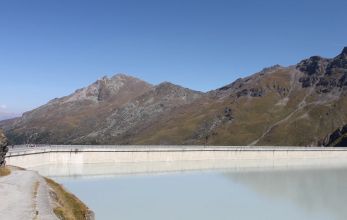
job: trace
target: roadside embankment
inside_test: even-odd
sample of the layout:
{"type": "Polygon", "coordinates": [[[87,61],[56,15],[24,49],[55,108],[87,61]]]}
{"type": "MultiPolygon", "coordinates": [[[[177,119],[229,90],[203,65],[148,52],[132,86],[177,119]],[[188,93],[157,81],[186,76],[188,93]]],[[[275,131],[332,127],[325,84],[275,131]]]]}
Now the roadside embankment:
{"type": "Polygon", "coordinates": [[[15,167],[5,167],[11,171],[7,176],[0,176],[0,193],[1,197],[0,214],[0,219],[9,219],[13,220],[34,219],[54,220],[63,219],[79,220],[85,219],[87,220],[94,219],[93,213],[76,197],[67,191],[60,185],[49,179],[44,178],[34,171],[30,171],[15,167]]]}

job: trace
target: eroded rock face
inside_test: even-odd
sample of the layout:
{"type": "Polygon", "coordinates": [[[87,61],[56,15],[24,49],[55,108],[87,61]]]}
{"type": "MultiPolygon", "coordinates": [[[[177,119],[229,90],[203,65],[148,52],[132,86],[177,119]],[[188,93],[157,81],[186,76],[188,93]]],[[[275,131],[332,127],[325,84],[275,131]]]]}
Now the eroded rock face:
{"type": "Polygon", "coordinates": [[[4,134],[0,131],[0,166],[6,165],[5,164],[5,156],[8,150],[7,145],[8,143],[6,138],[4,134]]]}
{"type": "Polygon", "coordinates": [[[303,88],[310,87],[315,87],[316,93],[328,93],[334,90],[341,90],[345,88],[347,84],[347,47],[346,46],[339,55],[332,59],[328,59],[317,56],[314,56],[308,59],[302,61],[295,67],[299,70],[304,73],[304,76],[299,79],[299,82],[301,82],[303,88]]]}
{"type": "Polygon", "coordinates": [[[344,147],[347,147],[347,123],[346,125],[339,128],[327,136],[325,138],[323,141],[323,145],[326,146],[344,147]]]}

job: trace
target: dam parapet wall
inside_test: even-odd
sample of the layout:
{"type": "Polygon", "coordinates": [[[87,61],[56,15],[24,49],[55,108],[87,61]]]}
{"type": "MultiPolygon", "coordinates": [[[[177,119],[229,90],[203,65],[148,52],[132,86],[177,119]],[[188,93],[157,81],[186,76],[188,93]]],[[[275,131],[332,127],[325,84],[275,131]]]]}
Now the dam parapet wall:
{"type": "Polygon", "coordinates": [[[36,147],[18,146],[11,147],[6,156],[7,164],[27,168],[49,164],[84,164],[107,163],[155,162],[199,161],[246,161],[256,160],[279,161],[317,159],[327,159],[332,160],[337,159],[342,160],[347,159],[347,148],[301,147],[273,147],[269,146],[257,147],[233,146],[175,146],[125,145],[41,145],[36,147]]]}

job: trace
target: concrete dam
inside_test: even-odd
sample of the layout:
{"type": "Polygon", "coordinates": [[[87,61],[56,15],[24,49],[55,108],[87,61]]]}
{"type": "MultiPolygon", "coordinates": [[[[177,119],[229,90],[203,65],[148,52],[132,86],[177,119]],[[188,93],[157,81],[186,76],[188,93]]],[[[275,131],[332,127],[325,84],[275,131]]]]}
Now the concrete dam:
{"type": "Polygon", "coordinates": [[[39,170],[42,174],[51,176],[54,175],[62,176],[67,175],[103,175],[144,173],[153,172],[167,172],[197,170],[220,169],[249,169],[270,167],[281,168],[300,166],[340,166],[347,165],[347,148],[298,147],[255,147],[233,146],[133,146],[108,145],[104,146],[96,145],[44,145],[35,147],[17,146],[10,149],[6,157],[6,163],[10,165],[39,170]],[[106,166],[111,163],[113,166],[106,166]]]}

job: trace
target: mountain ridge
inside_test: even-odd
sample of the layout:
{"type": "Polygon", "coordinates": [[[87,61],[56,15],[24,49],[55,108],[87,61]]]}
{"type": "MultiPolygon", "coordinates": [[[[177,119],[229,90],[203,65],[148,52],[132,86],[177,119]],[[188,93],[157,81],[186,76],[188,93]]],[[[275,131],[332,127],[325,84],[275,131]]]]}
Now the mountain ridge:
{"type": "Polygon", "coordinates": [[[347,123],[347,46],[340,54],[332,58],[325,58],[318,56],[313,56],[303,60],[297,64],[287,67],[277,65],[266,68],[250,76],[238,79],[231,83],[206,93],[192,90],[167,82],[156,85],[152,85],[141,80],[122,74],[116,75],[110,78],[104,77],[84,88],[80,89],[69,95],[49,102],[17,119],[0,122],[0,126],[12,142],[17,143],[33,142],[38,143],[107,144],[199,144],[222,145],[293,145],[302,146],[321,145],[321,140],[329,134],[347,123]]]}

